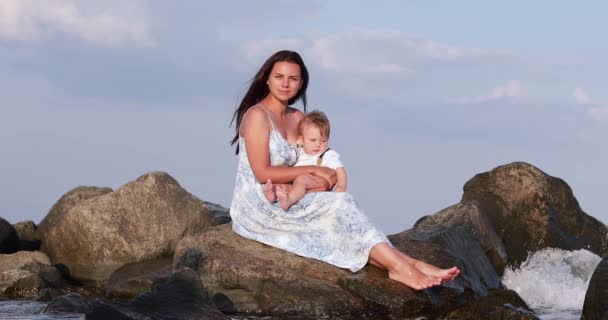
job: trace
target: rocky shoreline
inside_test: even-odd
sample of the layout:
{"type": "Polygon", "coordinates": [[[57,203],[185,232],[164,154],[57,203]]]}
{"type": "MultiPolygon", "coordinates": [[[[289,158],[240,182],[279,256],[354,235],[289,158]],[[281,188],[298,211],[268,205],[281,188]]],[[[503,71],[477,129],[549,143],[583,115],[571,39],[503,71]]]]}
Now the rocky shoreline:
{"type": "Polygon", "coordinates": [[[316,260],[301,257],[239,236],[232,232],[227,208],[198,199],[183,189],[175,179],[163,172],[148,173],[118,188],[79,187],[69,191],[58,200],[38,227],[31,220],[11,225],[0,217],[0,298],[50,301],[46,313],[77,312],[86,314],[87,319],[227,319],[236,314],[308,319],[410,319],[424,317],[428,319],[538,319],[534,313],[518,295],[501,284],[500,278],[507,265],[516,266],[525,260],[529,252],[551,247],[569,250],[586,249],[604,258],[593,275],[585,301],[582,319],[601,319],[608,316],[605,304],[607,286],[608,227],[582,210],[566,182],[548,175],[530,164],[517,161],[477,175],[465,183],[461,202],[421,219],[410,229],[388,237],[396,247],[412,256],[444,267],[456,265],[463,271],[457,279],[444,285],[422,291],[415,291],[387,278],[386,272],[370,265],[355,274],[316,260]]]}

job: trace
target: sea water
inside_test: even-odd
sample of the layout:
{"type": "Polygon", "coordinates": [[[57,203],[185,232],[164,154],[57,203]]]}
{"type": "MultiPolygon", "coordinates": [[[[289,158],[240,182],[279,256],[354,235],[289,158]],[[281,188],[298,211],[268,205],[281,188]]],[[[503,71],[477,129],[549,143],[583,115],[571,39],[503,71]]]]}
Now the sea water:
{"type": "Polygon", "coordinates": [[[529,306],[536,311],[541,319],[563,320],[580,319],[582,309],[586,293],[592,273],[602,259],[590,251],[582,249],[574,251],[570,251],[552,248],[547,248],[529,255],[526,261],[521,264],[519,268],[507,268],[503,276],[502,282],[508,288],[516,291],[529,306]]]}
{"type": "MultiPolygon", "coordinates": [[[[547,248],[529,255],[528,259],[518,268],[507,268],[502,279],[503,284],[508,288],[517,292],[531,308],[535,310],[542,320],[572,320],[580,318],[586,292],[592,272],[601,261],[600,257],[587,250],[570,251],[551,248],[547,248]]],[[[0,300],[0,320],[60,320],[85,319],[83,314],[41,314],[47,303],[23,300],[0,300]]],[[[236,317],[232,319],[245,319],[248,317],[236,317]]]]}
{"type": "Polygon", "coordinates": [[[3,320],[52,320],[59,320],[57,319],[66,320],[85,319],[84,314],[42,314],[47,304],[48,303],[34,301],[22,300],[0,300],[0,319],[3,320]]]}

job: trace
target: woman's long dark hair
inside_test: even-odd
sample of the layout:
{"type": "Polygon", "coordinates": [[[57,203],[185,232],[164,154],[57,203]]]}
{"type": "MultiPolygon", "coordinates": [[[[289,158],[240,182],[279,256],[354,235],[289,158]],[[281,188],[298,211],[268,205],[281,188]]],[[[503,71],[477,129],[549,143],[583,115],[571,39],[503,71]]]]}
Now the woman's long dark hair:
{"type": "MultiPolygon", "coordinates": [[[[268,58],[253,78],[250,86],[241,102],[233,115],[230,125],[236,120],[236,133],[234,137],[231,141],[232,146],[239,140],[239,130],[242,118],[246,111],[250,108],[254,106],[269,94],[267,83],[271,70],[276,62],[291,62],[299,65],[301,73],[302,86],[294,97],[288,100],[288,105],[291,105],[301,99],[304,111],[306,111],[307,98],[306,97],[306,91],[309,80],[309,74],[302,58],[296,51],[282,50],[274,54],[268,58]]],[[[237,143],[236,150],[237,156],[239,152],[239,146],[237,143]]]]}

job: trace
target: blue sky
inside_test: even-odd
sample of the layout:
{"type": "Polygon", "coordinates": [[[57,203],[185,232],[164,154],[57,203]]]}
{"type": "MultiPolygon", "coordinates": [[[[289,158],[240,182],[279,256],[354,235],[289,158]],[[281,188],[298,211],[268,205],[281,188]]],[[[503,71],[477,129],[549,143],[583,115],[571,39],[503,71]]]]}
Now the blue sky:
{"type": "Polygon", "coordinates": [[[0,216],[13,223],[25,220],[39,222],[62,193],[81,185],[117,187],[155,169],[168,172],[198,198],[228,206],[231,198],[236,160],[228,143],[234,132],[228,126],[235,107],[250,78],[268,55],[284,48],[300,51],[311,73],[308,108],[325,110],[333,124],[331,146],[342,154],[349,176],[349,190],[381,229],[391,234],[408,228],[418,219],[459,201],[464,183],[476,174],[513,161],[526,161],[568,182],[586,212],[608,223],[604,164],[608,162],[608,94],[605,89],[608,71],[608,44],[604,39],[608,24],[603,16],[608,7],[604,2],[519,1],[504,3],[481,1],[384,1],[375,3],[344,1],[154,1],[4,0],[0,3],[0,152],[0,216]]]}

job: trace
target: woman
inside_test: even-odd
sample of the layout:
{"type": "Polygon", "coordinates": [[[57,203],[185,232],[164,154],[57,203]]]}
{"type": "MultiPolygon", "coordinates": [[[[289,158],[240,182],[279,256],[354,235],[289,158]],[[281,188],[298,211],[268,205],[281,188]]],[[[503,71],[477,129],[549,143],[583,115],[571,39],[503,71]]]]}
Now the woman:
{"type": "Polygon", "coordinates": [[[276,184],[290,183],[299,175],[308,174],[314,179],[313,189],[324,192],[336,182],[335,171],[326,167],[316,166],[291,167],[296,160],[297,123],[303,116],[302,112],[290,106],[301,100],[306,111],[306,91],[309,79],[308,72],[299,53],[284,50],[275,53],[264,63],[253,79],[251,85],[233,116],[236,121],[236,133],[231,144],[237,143],[236,152],[239,157],[235,187],[230,211],[234,231],[241,236],[292,252],[301,256],[318,259],[355,272],[369,263],[388,270],[389,277],[417,290],[425,289],[456,277],[460,271],[456,268],[441,269],[410,257],[394,248],[384,234],[376,228],[348,193],[322,192],[309,192],[286,212],[278,206],[267,201],[263,193],[262,184],[270,180],[276,184]]]}

